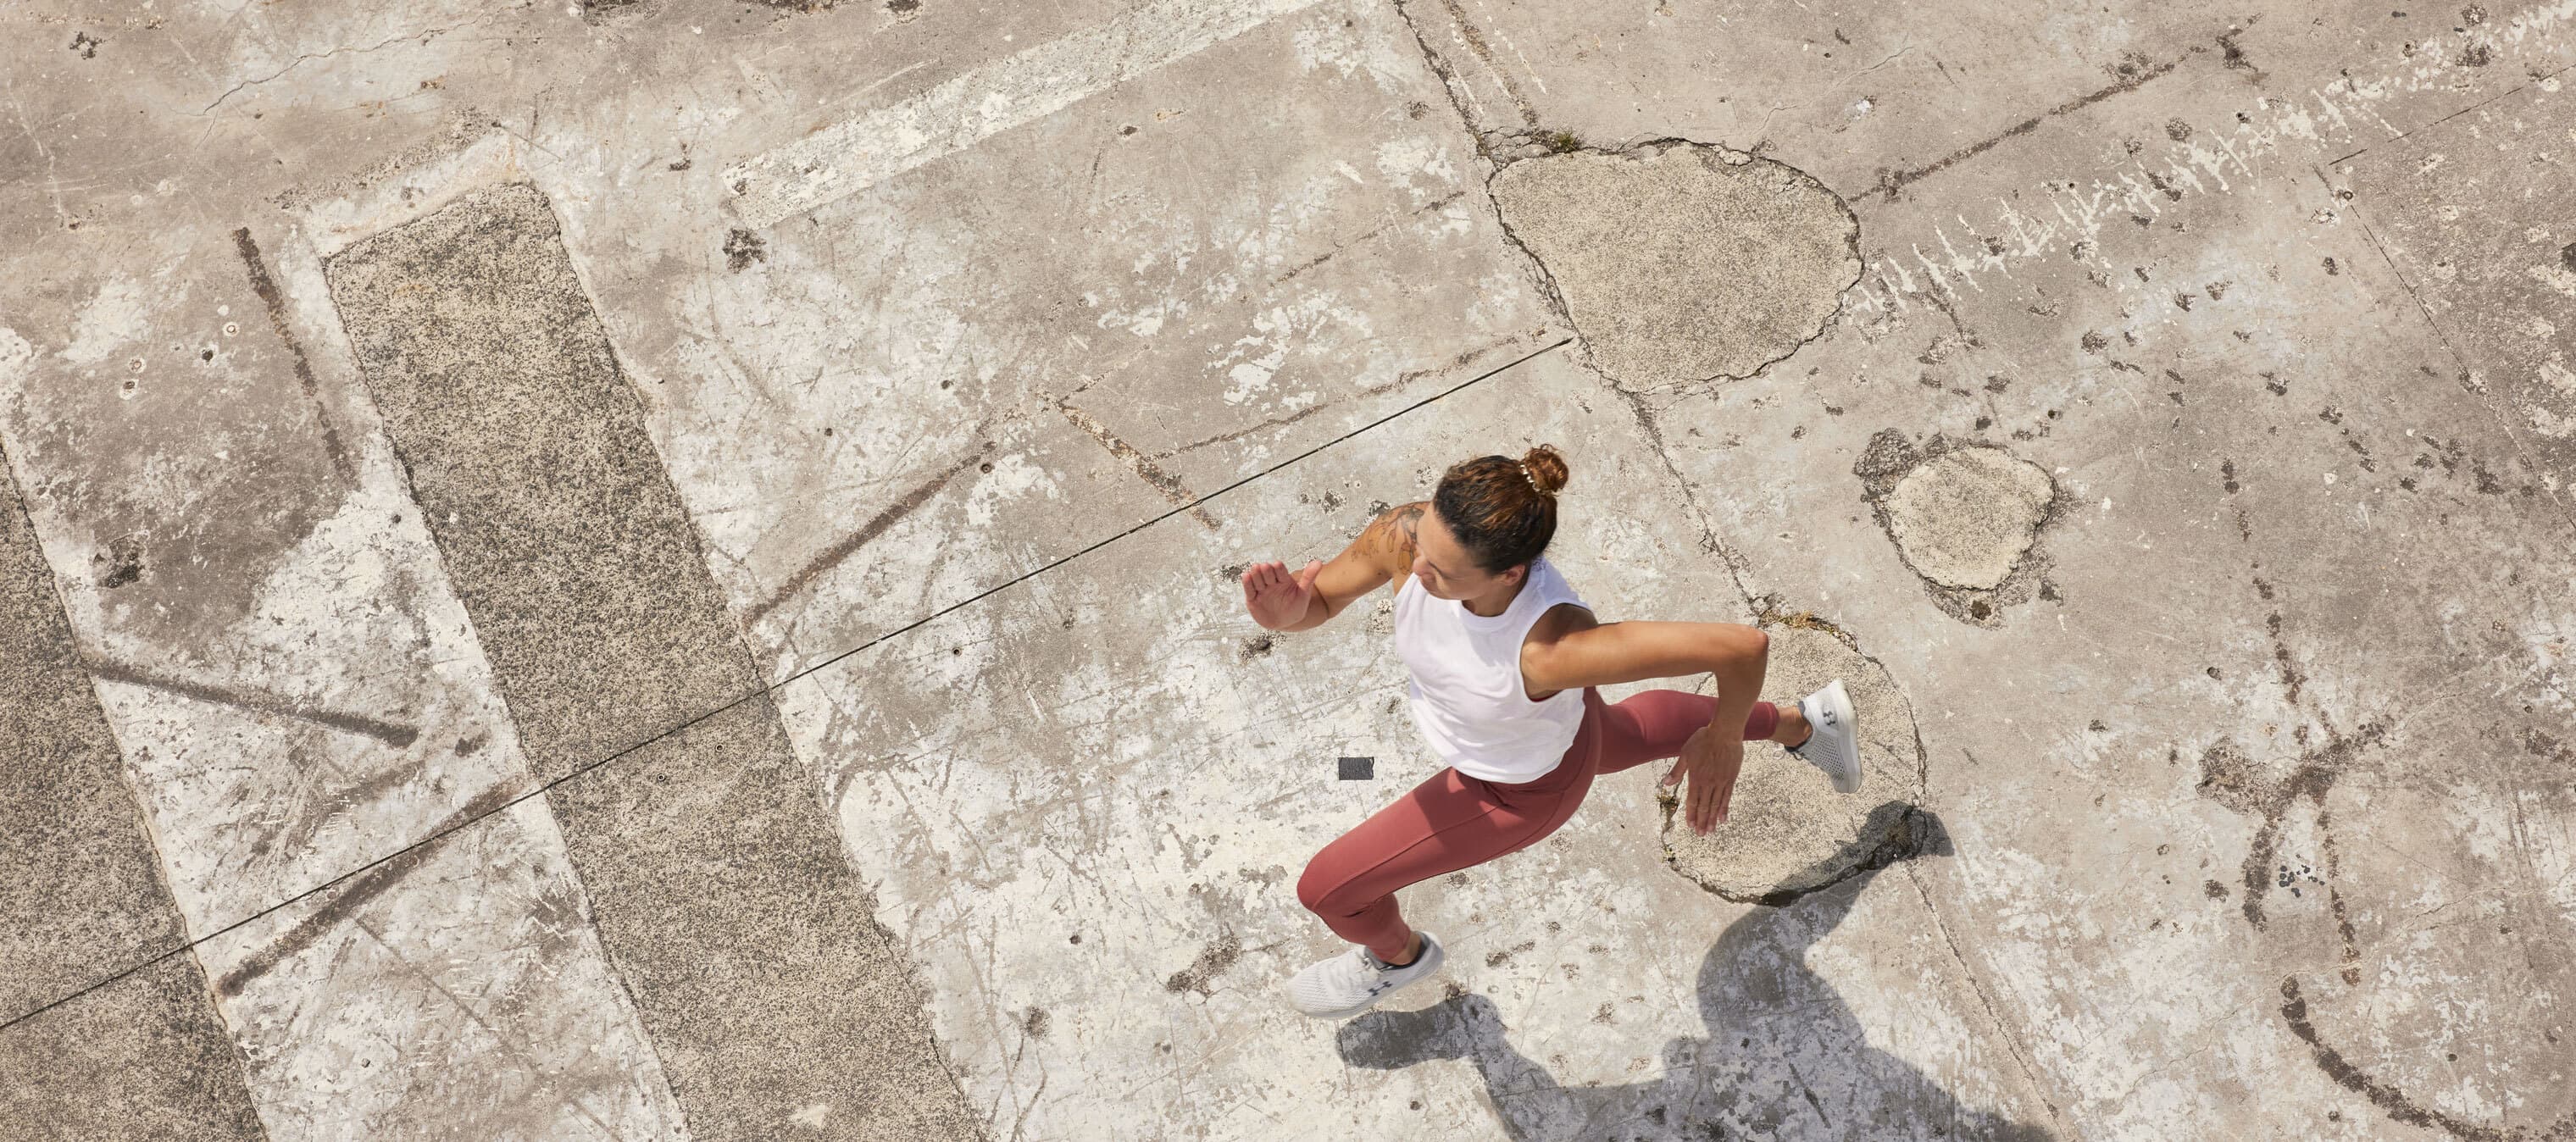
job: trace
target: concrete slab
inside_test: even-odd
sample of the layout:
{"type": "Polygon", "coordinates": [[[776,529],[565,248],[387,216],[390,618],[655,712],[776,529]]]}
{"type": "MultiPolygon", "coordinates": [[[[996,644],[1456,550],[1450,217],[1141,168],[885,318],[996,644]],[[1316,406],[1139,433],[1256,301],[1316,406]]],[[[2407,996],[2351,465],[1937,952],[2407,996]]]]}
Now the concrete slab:
{"type": "MultiPolygon", "coordinates": [[[[1423,410],[1403,429],[1338,444],[1305,482],[1258,481],[1208,507],[1231,525],[1214,533],[1176,516],[1078,564],[1087,574],[1043,576],[789,685],[779,693],[798,751],[821,766],[854,858],[878,886],[881,916],[931,984],[934,1026],[995,1134],[1110,1136],[1148,1104],[1158,1130],[1233,1138],[1293,1128],[1436,1129],[1447,1136],[1498,1137],[1564,1112],[1536,1099],[1496,1120],[1473,1065],[1347,1071],[1331,1026],[1289,1012],[1278,987],[1334,943],[1293,896],[1304,858],[1433,768],[1400,708],[1400,671],[1365,612],[1309,634],[1254,636],[1235,620],[1241,593],[1228,564],[1329,554],[1368,520],[1367,500],[1413,498],[1451,455],[1551,441],[1570,447],[1575,470],[1553,558],[1605,616],[1743,618],[1721,565],[1691,557],[1696,543],[1667,526],[1690,511],[1616,392],[1552,354],[1423,410]],[[1373,781],[1339,781],[1341,756],[1375,757],[1373,781]],[[1327,1109],[1311,1096],[1318,1087],[1342,1091],[1327,1109]]],[[[1641,1044],[1709,1035],[1692,983],[1713,934],[1747,913],[1663,865],[1653,774],[1642,770],[1598,783],[1575,826],[1521,855],[1408,893],[1407,910],[1452,947],[1451,978],[1501,1008],[1506,1022],[1546,1028],[1544,1058],[1561,1085],[1710,1082],[1735,1122],[1792,1123],[1807,1104],[1790,1088],[1723,1097],[1719,1073],[1676,1075],[1641,1044]]],[[[1906,989],[1924,1017],[1960,1032],[1897,1069],[1852,1080],[1871,1091],[1947,1085],[1986,1111],[2039,1116],[2002,1045],[1979,1034],[1974,991],[1949,985],[1906,989]]],[[[1871,930],[1858,972],[1940,971],[1893,950],[1930,931],[1919,898],[1902,888],[1890,907],[1915,919],[1871,930]]],[[[1927,1132],[1957,1109],[1951,1100],[1890,1095],[1889,1122],[1927,1132]]],[[[1804,765],[1766,754],[1752,765],[1804,765]]]]}
{"type": "Polygon", "coordinates": [[[49,569],[11,481],[0,481],[0,628],[9,642],[0,660],[0,739],[9,743],[5,811],[10,844],[0,879],[0,915],[8,916],[6,943],[0,943],[0,1018],[14,1019],[98,980],[102,968],[129,968],[185,946],[185,933],[123,770],[117,746],[77,655],[49,569]],[[61,908],[65,899],[97,902],[88,908],[61,908]]]}
{"type": "Polygon", "coordinates": [[[559,782],[553,803],[610,955],[699,1138],[772,1138],[801,1127],[835,1138],[968,1137],[974,1129],[920,1021],[917,987],[883,950],[866,889],[854,881],[722,606],[692,530],[569,260],[547,201],[528,184],[501,184],[345,249],[328,262],[333,294],[392,439],[538,773],[559,782]]]}
{"type": "MultiPolygon", "coordinates": [[[[1957,901],[1961,941],[2077,1134],[2154,1138],[2185,1112],[2246,1132],[2336,1137],[2545,1137],[2569,1111],[2550,1081],[2559,994],[2571,984],[2554,950],[2567,938],[2563,906],[2506,907],[2503,900],[2557,900],[2565,865],[2563,772],[2550,758],[2568,709],[2564,665],[2567,522],[2549,496],[2555,474],[2528,462],[2494,412],[2455,384],[2439,337],[2312,171],[2274,157],[2224,194],[2189,194],[2120,233],[2120,277],[2088,267],[2094,252],[1879,283],[1905,305],[1869,306],[1782,371],[1654,412],[1691,486],[1748,490],[1705,500],[1758,594],[1878,633],[1889,670],[1920,711],[1935,773],[1929,804],[1950,823],[1961,861],[1926,869],[1937,898],[1957,901]],[[1965,615],[1914,576],[1872,517],[1866,484],[1873,436],[1892,430],[2002,446],[2048,469],[2068,507],[2043,526],[2031,556],[2032,593],[1965,615]],[[2253,795],[2229,794],[2232,750],[2259,761],[2253,795]],[[2482,840],[2495,821],[2517,821],[2512,840],[2482,840]],[[2497,1006],[2486,988],[2548,1000],[2497,1006]],[[1847,476],[1781,481],[1782,468],[1847,476]]],[[[2499,202],[2493,225],[2523,227],[2499,202]]]]}
{"type": "Polygon", "coordinates": [[[1493,175],[1490,190],[1514,238],[1537,260],[1583,338],[1588,362],[1625,388],[1644,389],[1743,377],[1787,356],[1823,330],[1840,311],[1840,296],[1860,275],[1857,222],[1840,198],[1803,171],[1741,152],[1664,140],[1621,153],[1571,148],[1512,163],[1493,175]]]}
{"type": "MultiPolygon", "coordinates": [[[[720,996],[848,1061],[870,1036],[961,1090],[942,1129],[1262,1138],[1345,1125],[1475,1137],[2084,1137],[2545,1138],[2565,1133],[2570,931],[2570,515],[2556,417],[2555,151],[2576,6],[2554,0],[2420,8],[1647,5],[1600,11],[1504,0],[484,5],[415,0],[390,7],[12,11],[0,209],[20,240],[0,284],[1,436],[58,597],[266,1131],[283,1138],[904,1131],[843,1093],[811,1095],[720,996]],[[1337,548],[1374,502],[1418,492],[1444,463],[1546,434],[1576,452],[1578,585],[1619,612],[1827,624],[1850,633],[1920,720],[1924,783],[1897,859],[1772,909],[1708,894],[1664,864],[1650,774],[1608,784],[1558,844],[1420,891],[1461,987],[1337,1028],[1284,1017],[1263,988],[1329,947],[1282,888],[1303,856],[1420,767],[1371,614],[1309,637],[1257,638],[1219,572],[1253,557],[1337,548]],[[1543,264],[1508,239],[1489,176],[1670,137],[1757,154],[1809,176],[1859,219],[1861,274],[1814,340],[1747,377],[1623,387],[1546,355],[1345,441],[1346,434],[1577,333],[1543,264]],[[1873,511],[1874,443],[2004,449],[2044,469],[2057,493],[1997,586],[1927,581],[1873,511]],[[389,438],[350,350],[419,293],[499,338],[595,314],[530,423],[476,423],[476,403],[421,395],[389,438]],[[343,313],[322,267],[513,184],[548,204],[545,275],[474,290],[405,269],[343,313]],[[525,516],[550,559],[663,597],[553,595],[441,546],[494,539],[508,518],[416,501],[390,442],[445,418],[440,455],[484,465],[449,495],[588,506],[525,516]],[[503,809],[580,758],[530,737],[643,740],[618,709],[677,719],[791,678],[779,694],[503,809]],[[669,675],[555,676],[587,637],[692,657],[669,675]],[[909,977],[920,1023],[828,1022],[854,980],[909,977]],[[804,934],[775,953],[741,934],[764,923],[804,934]],[[743,883],[740,916],[686,892],[743,883]]],[[[6,1058],[57,1051],[49,1020],[124,983],[0,1029],[6,1058]]],[[[133,1063],[140,1088],[196,1090],[185,1051],[133,1063]]],[[[1651,246],[1672,222],[1619,207],[1601,225],[1651,246]]]]}
{"type": "MultiPolygon", "coordinates": [[[[345,388],[353,372],[328,314],[317,265],[292,242],[271,253],[246,233],[170,228],[141,250],[187,268],[155,275],[127,263],[90,268],[67,327],[31,326],[0,380],[10,404],[0,423],[17,478],[41,493],[29,505],[71,620],[74,666],[94,678],[190,938],[272,1138],[334,1138],[359,1125],[378,1137],[434,1136],[465,1122],[493,1137],[676,1135],[678,1118],[665,1082],[600,951],[551,820],[494,819],[454,851],[374,864],[532,789],[511,722],[371,408],[345,388]],[[175,336],[171,356],[119,377],[114,363],[175,336]]],[[[101,955],[63,993],[131,964],[101,955]]]]}
{"type": "Polygon", "coordinates": [[[1929,768],[1912,711],[1884,668],[1844,641],[1852,636],[1804,615],[1775,617],[1765,623],[1772,643],[1764,691],[1785,706],[1837,679],[1843,680],[1854,707],[1864,779],[1858,795],[1838,796],[1822,771],[1766,742],[1747,745],[1748,764],[1735,787],[1726,828],[1696,835],[1679,812],[1680,798],[1670,789],[1657,795],[1663,813],[1660,835],[1667,861],[1678,872],[1727,900],[1778,905],[1900,859],[1932,851],[1928,819],[1921,817],[1929,768]]]}
{"type": "Polygon", "coordinates": [[[166,1136],[184,1125],[209,1138],[264,1139],[247,1097],[240,1062],[205,996],[203,969],[185,949],[185,934],[101,707],[81,666],[50,572],[12,481],[0,477],[0,684],[0,826],[11,839],[0,862],[0,1020],[27,1028],[0,1040],[0,1118],[28,1137],[129,1139],[166,1136]],[[118,971],[137,973],[97,990],[86,990],[118,971]],[[118,1076],[112,1087],[101,1088],[101,1074],[118,1076]]]}
{"type": "MultiPolygon", "coordinates": [[[[1135,8],[1070,4],[1010,33],[1009,57],[938,59],[939,83],[872,93],[809,61],[802,82],[836,94],[831,125],[726,129],[765,156],[858,137],[894,118],[952,116],[967,99],[1020,109],[1034,68],[1075,90],[1129,76],[1041,120],[973,118],[981,145],[841,184],[794,218],[734,198],[728,185],[692,178],[685,193],[594,194],[665,141],[606,108],[589,114],[634,154],[518,157],[563,213],[566,233],[725,592],[765,673],[775,681],[1563,338],[1528,265],[1505,246],[1472,152],[1395,12],[1378,3],[1188,2],[1135,8]],[[1132,34],[1133,58],[1099,56],[1098,44],[1132,34]]],[[[635,92],[630,114],[664,116],[660,92],[635,92]]]]}

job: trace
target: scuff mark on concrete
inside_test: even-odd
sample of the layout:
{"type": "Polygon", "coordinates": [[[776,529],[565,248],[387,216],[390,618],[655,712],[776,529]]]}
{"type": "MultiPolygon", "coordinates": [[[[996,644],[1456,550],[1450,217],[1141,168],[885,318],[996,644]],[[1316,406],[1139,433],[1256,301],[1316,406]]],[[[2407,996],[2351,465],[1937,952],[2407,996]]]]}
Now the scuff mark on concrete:
{"type": "Polygon", "coordinates": [[[298,703],[282,697],[176,679],[153,677],[125,664],[90,657],[84,664],[100,680],[139,686],[243,710],[289,718],[377,739],[398,748],[410,746],[419,736],[418,728],[351,713],[328,710],[298,703]]]}
{"type": "Polygon", "coordinates": [[[345,484],[355,485],[357,478],[355,462],[320,394],[319,386],[302,343],[292,329],[284,299],[264,263],[263,256],[248,227],[238,228],[232,234],[235,246],[244,263],[254,291],[266,309],[272,327],[288,351],[294,373],[308,400],[313,403],[315,419],[334,470],[345,484]]]}
{"type": "Polygon", "coordinates": [[[1241,958],[1243,951],[1239,936],[1229,928],[1199,953],[1190,966],[1170,976],[1164,984],[1164,991],[1174,994],[1196,992],[1204,997],[1213,997],[1212,980],[1232,966],[1241,958]]]}
{"type": "Polygon", "coordinates": [[[238,996],[246,986],[309,947],[420,866],[458,831],[517,799],[519,791],[508,784],[484,791],[429,829],[425,838],[345,878],[339,893],[217,979],[214,989],[225,998],[238,996]]]}
{"type": "Polygon", "coordinates": [[[1220,524],[1199,505],[1200,498],[1182,483],[1179,478],[1115,435],[1096,418],[1065,400],[1058,399],[1056,406],[1067,420],[1093,438],[1114,456],[1127,463],[1138,476],[1176,506],[1186,509],[1190,516],[1210,530],[1219,530],[1220,524]]]}
{"type": "Polygon", "coordinates": [[[1943,171],[1960,162],[1973,158],[2010,139],[2033,131],[2049,119],[2065,115],[2132,91],[2171,72],[2192,55],[2206,52],[2206,48],[2194,46],[2183,56],[2170,61],[2141,68],[2136,73],[2106,87],[2062,103],[1988,138],[1969,145],[1927,165],[1883,174],[1877,187],[1873,188],[1883,202],[1894,201],[1907,185],[1943,171]]]}
{"type": "Polygon", "coordinates": [[[918,485],[873,516],[858,529],[831,544],[786,579],[773,595],[755,604],[745,613],[745,623],[756,623],[908,515],[917,510],[967,469],[981,465],[991,452],[990,442],[949,468],[918,485]]]}
{"type": "Polygon", "coordinates": [[[2518,1127],[2502,1129],[2471,1123],[2419,1104],[2397,1088],[2373,1078],[2334,1047],[2325,1043],[2309,1016],[2306,1000],[2295,976],[2287,976],[2280,983],[2281,1004],[2278,1010],[2294,1034],[2308,1045],[2317,1068],[2342,1087],[2364,1096],[2394,1121],[2411,1126],[2439,1129],[2464,1142],[2538,1142],[2576,1137],[2576,1115],[2564,1116],[2545,1128],[2518,1127]]]}
{"type": "Polygon", "coordinates": [[[2241,868],[2245,896],[2240,905],[2245,918],[2258,929],[2266,926],[2265,901],[2279,876],[2275,865],[2284,817],[2295,802],[2306,799],[2318,807],[2320,833],[2330,824],[2323,807],[2327,793],[2361,752],[2380,744],[2395,725],[2394,719],[2382,714],[2348,736],[2326,721],[2326,744],[2302,755],[2286,776],[2267,781],[2250,758],[2228,741],[2219,742],[2204,752],[2199,792],[2239,812],[2260,816],[2261,822],[2241,868]]]}

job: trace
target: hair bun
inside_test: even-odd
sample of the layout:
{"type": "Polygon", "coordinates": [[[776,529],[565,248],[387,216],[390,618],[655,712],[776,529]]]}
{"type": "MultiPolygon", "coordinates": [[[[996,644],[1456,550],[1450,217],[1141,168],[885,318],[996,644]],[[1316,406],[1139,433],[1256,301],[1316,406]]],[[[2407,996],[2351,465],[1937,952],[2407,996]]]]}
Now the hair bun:
{"type": "Polygon", "coordinates": [[[1519,460],[1537,491],[1553,496],[1566,485],[1570,473],[1564,457],[1553,446],[1540,444],[1527,451],[1519,460]]]}

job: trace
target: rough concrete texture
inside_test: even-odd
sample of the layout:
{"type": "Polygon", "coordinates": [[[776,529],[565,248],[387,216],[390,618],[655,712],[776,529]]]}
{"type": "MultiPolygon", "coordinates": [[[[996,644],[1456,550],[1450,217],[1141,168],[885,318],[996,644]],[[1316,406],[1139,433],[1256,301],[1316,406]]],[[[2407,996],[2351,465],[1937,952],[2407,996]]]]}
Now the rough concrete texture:
{"type": "Polygon", "coordinates": [[[9,840],[0,850],[0,1019],[23,1022],[23,1033],[0,1035],[0,1072],[16,1077],[0,1086],[0,1120],[13,1136],[32,1139],[261,1138],[235,1051],[206,997],[203,969],[184,950],[185,932],[159,868],[106,720],[79,660],[54,584],[11,481],[0,480],[0,775],[0,830],[9,840]],[[84,995],[82,990],[114,971],[140,969],[139,973],[84,995]]]}
{"type": "Polygon", "coordinates": [[[351,246],[326,262],[333,300],[458,594],[474,621],[537,777],[546,781],[670,731],[719,704],[751,692],[739,647],[626,382],[578,280],[544,197],[522,182],[472,192],[426,216],[351,246]]]}
{"type": "Polygon", "coordinates": [[[1583,152],[1526,159],[1502,168],[1489,188],[1510,232],[1544,267],[1582,339],[1588,361],[1616,385],[1639,390],[1746,376],[1789,355],[1833,321],[1843,293],[1860,275],[1857,221],[1839,197],[1812,177],[1785,165],[1732,150],[1661,140],[1625,153],[1583,152]]]}
{"type": "Polygon", "coordinates": [[[1999,448],[1971,447],[1947,451],[1920,464],[1896,480],[1883,505],[1891,536],[1909,564],[1921,575],[1938,584],[1954,588],[1991,589],[2002,584],[2031,545],[2055,493],[2046,471],[1999,448]]]}
{"type": "MultiPolygon", "coordinates": [[[[910,1130],[905,1113],[795,1075],[953,1083],[949,1119],[995,1138],[1280,1137],[1359,1132],[1465,1138],[1956,1137],[2543,1140],[2576,1131],[2568,1073],[2576,947],[2576,514],[2570,508],[2566,179],[2576,3],[2296,4],[1567,5],[1534,0],[1064,0],[1060,2],[182,5],[109,13],[52,0],[1,13],[0,444],[167,890],[203,976],[97,972],[97,989],[0,1030],[0,1106],[49,1105],[113,1075],[126,1123],[244,1122],[206,1101],[233,1081],[273,1139],[845,1135],[910,1130]],[[1653,767],[1606,782],[1558,837],[1405,898],[1455,950],[1443,983],[1338,1027],[1286,1015],[1277,984],[1334,943],[1293,901],[1304,859],[1429,768],[1402,713],[1379,599],[1319,632],[1272,638],[1243,620],[1229,568],[1328,553],[1457,459],[1547,440],[1575,460],[1559,562],[1607,618],[1832,619],[1918,721],[1923,778],[1897,859],[1774,908],[1708,893],[1662,861],[1653,767]],[[1641,199],[1646,174],[1678,181],[1776,176],[1857,262],[1678,327],[1655,292],[1740,235],[1641,199]],[[2039,466],[2055,490],[2034,541],[1993,588],[1927,581],[1882,518],[1897,479],[1981,447],[2039,466]],[[1631,177],[1552,213],[1604,238],[1551,254],[1514,199],[1559,171],[1631,177]],[[1620,329],[1670,330],[1747,368],[1624,376],[1620,329]],[[653,740],[769,683],[774,697],[653,740]]],[[[147,936],[130,897],[57,895],[52,930],[147,936]]]]}
{"type": "Polygon", "coordinates": [[[1662,838],[1666,859],[1674,869],[1725,899],[1780,904],[1854,874],[1922,851],[1918,818],[1926,781],[1926,764],[1912,712],[1888,673],[1811,617],[1769,629],[1772,651],[1764,691],[1785,705],[1837,678],[1845,680],[1859,728],[1865,784],[1857,797],[1838,796],[1822,771],[1768,743],[1751,743],[1730,806],[1727,826],[1696,835],[1681,818],[1675,794],[1665,793],[1662,838]]]}
{"type": "MultiPolygon", "coordinates": [[[[538,808],[475,820],[530,785],[513,726],[351,363],[310,248],[213,226],[156,228],[149,249],[171,265],[85,264],[49,282],[64,304],[37,299],[14,310],[36,320],[0,373],[0,432],[59,591],[168,881],[271,1138],[442,1137],[459,1128],[492,1137],[612,1137],[654,1132],[678,1118],[661,1073],[593,933],[553,822],[538,808]],[[224,542],[133,547],[126,537],[216,535],[224,542]],[[433,850],[406,846],[468,823],[472,828],[433,850]],[[121,354],[160,351],[138,375],[121,354]]],[[[132,897],[97,897],[100,914],[131,906],[132,897]]],[[[121,965],[89,964],[92,980],[121,965]]]]}
{"type": "Polygon", "coordinates": [[[0,482],[0,743],[6,743],[0,758],[0,829],[11,841],[0,853],[0,1000],[0,1018],[15,1018],[93,982],[103,967],[129,967],[185,945],[185,933],[161,876],[112,736],[76,651],[52,578],[12,483],[0,482]],[[99,908],[67,909],[58,906],[66,898],[99,901],[99,908]]]}
{"type": "Polygon", "coordinates": [[[240,1059],[205,995],[203,972],[186,953],[165,958],[12,1025],[0,1042],[0,1118],[11,1138],[39,1142],[151,1142],[181,1139],[264,1141],[267,1137],[242,1084],[240,1059]]]}

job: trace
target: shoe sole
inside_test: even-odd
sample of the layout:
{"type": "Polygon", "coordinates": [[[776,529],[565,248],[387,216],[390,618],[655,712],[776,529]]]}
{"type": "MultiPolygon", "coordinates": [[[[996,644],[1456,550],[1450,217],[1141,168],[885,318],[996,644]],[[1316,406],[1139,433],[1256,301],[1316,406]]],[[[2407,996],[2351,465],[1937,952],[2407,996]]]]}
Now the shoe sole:
{"type": "Polygon", "coordinates": [[[1843,748],[1836,751],[1837,772],[1831,777],[1837,793],[1856,794],[1862,786],[1864,775],[1858,754],[1856,714],[1842,680],[1836,679],[1820,692],[1830,711],[1841,724],[1842,730],[1840,737],[1843,748]]]}

